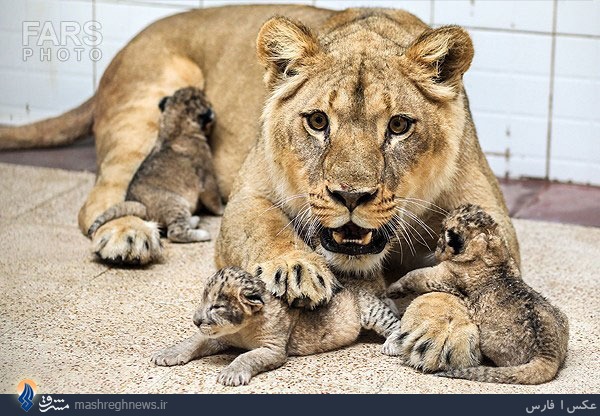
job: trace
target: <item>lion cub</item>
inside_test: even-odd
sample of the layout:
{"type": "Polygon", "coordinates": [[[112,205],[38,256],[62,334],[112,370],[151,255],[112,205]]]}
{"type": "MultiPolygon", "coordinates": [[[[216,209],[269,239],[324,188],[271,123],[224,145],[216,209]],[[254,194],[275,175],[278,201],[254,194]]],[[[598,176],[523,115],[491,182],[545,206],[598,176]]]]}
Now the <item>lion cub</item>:
{"type": "Polygon", "coordinates": [[[200,218],[191,215],[198,207],[199,202],[212,213],[222,214],[223,207],[214,172],[211,152],[207,140],[214,121],[214,114],[202,90],[194,87],[187,87],[176,91],[173,96],[163,98],[159,105],[161,112],[159,135],[155,147],[142,164],[130,183],[125,201],[110,208],[96,219],[88,231],[88,235],[92,236],[98,228],[110,220],[128,215],[132,215],[156,221],[167,228],[167,237],[174,242],[193,242],[210,240],[210,235],[208,231],[197,228],[200,218]]]}
{"type": "Polygon", "coordinates": [[[549,381],[555,377],[566,356],[569,330],[566,316],[543,297],[523,282],[517,265],[510,256],[507,244],[499,233],[497,222],[479,207],[468,204],[455,209],[443,222],[442,231],[435,255],[440,262],[437,266],[411,271],[388,288],[388,296],[395,297],[408,292],[425,293],[434,291],[447,292],[464,298],[474,321],[479,327],[481,352],[500,367],[487,367],[483,366],[452,370],[437,375],[486,382],[521,384],[539,384],[549,381]]]}
{"type": "MultiPolygon", "coordinates": [[[[261,279],[237,268],[224,268],[209,278],[206,284],[201,301],[193,319],[200,332],[191,337],[154,355],[151,361],[160,366],[182,365],[194,359],[215,354],[231,347],[238,347],[249,351],[240,355],[219,374],[218,382],[231,386],[247,384],[254,375],[282,366],[286,361],[288,356],[307,355],[328,351],[352,344],[359,335],[361,328],[371,329],[388,338],[381,349],[385,355],[399,355],[398,339],[400,329],[399,318],[378,298],[365,290],[354,287],[341,289],[329,303],[313,310],[301,308],[292,308],[269,292],[261,279]]],[[[380,285],[383,293],[383,278],[380,285]]]]}

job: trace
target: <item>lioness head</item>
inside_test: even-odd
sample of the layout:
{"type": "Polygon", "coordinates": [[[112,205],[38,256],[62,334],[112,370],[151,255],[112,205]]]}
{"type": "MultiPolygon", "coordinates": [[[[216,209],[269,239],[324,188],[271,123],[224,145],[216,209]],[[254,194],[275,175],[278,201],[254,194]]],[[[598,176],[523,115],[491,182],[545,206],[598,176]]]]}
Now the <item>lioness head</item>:
{"type": "Polygon", "coordinates": [[[260,312],[264,304],[264,298],[266,294],[266,289],[262,280],[238,268],[230,267],[219,270],[207,280],[200,303],[194,315],[193,321],[203,335],[213,338],[217,338],[224,335],[236,333],[248,324],[251,317],[260,312]]]}
{"type": "Polygon", "coordinates": [[[262,139],[276,196],[300,223],[300,229],[318,236],[322,251],[332,264],[342,270],[365,271],[378,267],[390,246],[390,241],[401,236],[409,238],[408,227],[448,185],[457,167],[457,159],[463,138],[467,113],[462,77],[474,57],[470,36],[463,29],[454,26],[430,29],[417,19],[401,11],[350,10],[334,18],[318,35],[299,22],[280,17],[272,18],[263,25],[257,40],[258,55],[266,70],[265,81],[270,93],[262,118],[262,139]]]}

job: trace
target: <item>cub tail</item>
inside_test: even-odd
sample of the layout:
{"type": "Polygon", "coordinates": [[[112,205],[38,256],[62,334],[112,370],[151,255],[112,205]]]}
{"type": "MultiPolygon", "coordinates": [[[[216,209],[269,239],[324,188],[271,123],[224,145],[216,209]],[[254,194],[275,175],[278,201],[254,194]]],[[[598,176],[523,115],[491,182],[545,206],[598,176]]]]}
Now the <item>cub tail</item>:
{"type": "Polygon", "coordinates": [[[535,357],[529,362],[521,365],[510,367],[492,367],[482,366],[459,369],[436,373],[437,376],[465,379],[482,382],[510,384],[524,384],[529,385],[545,383],[554,379],[560,367],[559,360],[543,357],[535,357]]]}
{"type": "Polygon", "coordinates": [[[113,206],[108,209],[95,220],[88,230],[87,234],[90,239],[101,226],[110,221],[115,219],[130,215],[139,217],[143,219],[147,219],[147,207],[141,203],[134,201],[124,201],[113,206]]]}
{"type": "Polygon", "coordinates": [[[59,116],[20,126],[13,126],[0,124],[0,150],[14,149],[53,147],[57,146],[70,144],[90,133],[92,129],[94,109],[94,96],[77,107],[59,116]]]}

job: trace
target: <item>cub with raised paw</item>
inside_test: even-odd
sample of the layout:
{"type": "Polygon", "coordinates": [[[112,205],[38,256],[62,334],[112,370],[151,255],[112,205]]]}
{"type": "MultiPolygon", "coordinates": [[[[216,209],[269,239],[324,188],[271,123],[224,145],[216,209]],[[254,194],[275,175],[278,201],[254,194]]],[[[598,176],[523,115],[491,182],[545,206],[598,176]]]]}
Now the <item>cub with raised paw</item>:
{"type": "Polygon", "coordinates": [[[468,204],[455,209],[443,222],[441,234],[435,254],[440,263],[433,267],[418,269],[409,273],[388,288],[388,296],[397,297],[408,292],[424,293],[431,292],[447,292],[463,298],[474,321],[479,328],[481,352],[499,367],[478,366],[436,373],[441,376],[486,382],[520,384],[538,384],[553,380],[566,357],[569,329],[567,317],[557,308],[553,306],[541,295],[523,282],[521,275],[505,241],[498,231],[498,223],[479,206],[468,204]]]}
{"type": "Polygon", "coordinates": [[[141,165],[130,184],[125,201],[113,206],[98,217],[88,230],[88,235],[93,236],[97,229],[113,219],[131,215],[155,221],[167,228],[167,236],[170,241],[185,243],[210,240],[209,231],[197,229],[200,218],[192,215],[201,205],[216,214],[222,214],[223,207],[215,176],[211,151],[207,142],[214,120],[214,113],[202,90],[194,87],[178,89],[172,96],[163,98],[159,104],[162,113],[158,140],[153,150],[141,165]]]}
{"type": "MultiPolygon", "coordinates": [[[[285,302],[271,294],[262,280],[238,268],[223,268],[209,278],[206,284],[199,307],[194,316],[194,322],[200,331],[191,337],[154,355],[151,361],[160,366],[181,365],[197,358],[213,355],[230,347],[235,347],[250,350],[239,356],[221,372],[217,381],[225,385],[234,386],[247,384],[254,375],[279,367],[284,364],[288,356],[307,355],[328,351],[352,344],[359,335],[361,328],[370,329],[387,338],[382,348],[383,354],[398,355],[397,341],[400,326],[398,317],[377,297],[355,284],[336,293],[328,304],[313,310],[289,307],[285,302]]],[[[366,285],[374,285],[370,280],[366,285]]]]}

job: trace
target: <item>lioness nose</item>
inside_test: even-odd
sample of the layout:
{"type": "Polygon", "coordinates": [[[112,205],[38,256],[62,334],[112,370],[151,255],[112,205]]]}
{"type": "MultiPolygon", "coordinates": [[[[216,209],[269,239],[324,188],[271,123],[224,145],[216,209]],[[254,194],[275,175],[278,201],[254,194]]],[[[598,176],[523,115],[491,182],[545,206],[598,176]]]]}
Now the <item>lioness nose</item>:
{"type": "Polygon", "coordinates": [[[351,192],[340,190],[331,190],[327,188],[328,193],[333,199],[347,207],[350,212],[351,212],[358,206],[366,203],[372,200],[376,197],[378,190],[375,188],[364,191],[355,192],[351,192]]]}

